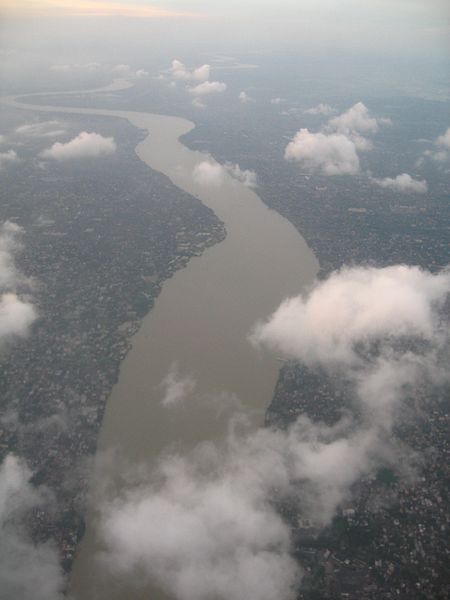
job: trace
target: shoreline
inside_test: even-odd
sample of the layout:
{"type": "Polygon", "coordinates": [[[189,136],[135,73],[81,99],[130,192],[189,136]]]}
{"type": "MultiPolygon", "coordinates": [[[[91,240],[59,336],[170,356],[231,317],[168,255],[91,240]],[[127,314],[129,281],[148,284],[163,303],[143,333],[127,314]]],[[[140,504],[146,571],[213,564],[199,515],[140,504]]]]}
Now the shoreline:
{"type": "MultiPolygon", "coordinates": [[[[257,320],[268,316],[287,295],[297,294],[318,272],[317,260],[292,224],[265,205],[256,193],[227,174],[220,188],[202,185],[193,179],[194,166],[203,161],[216,162],[210,155],[192,151],[178,140],[196,125],[185,119],[124,111],[16,104],[18,108],[48,112],[85,114],[124,118],[149,134],[136,146],[135,153],[149,167],[166,175],[177,187],[201,200],[224,224],[228,234],[222,242],[212,246],[200,256],[190,258],[186,268],[176,271],[174,276],[166,280],[152,310],[144,318],[120,367],[119,379],[108,398],[97,444],[98,452],[116,447],[127,460],[148,462],[172,442],[182,452],[206,439],[218,440],[223,433],[226,422],[204,406],[213,398],[236,398],[258,417],[258,423],[263,424],[264,414],[270,403],[279,370],[276,358],[258,353],[248,342],[247,335],[257,320]],[[197,383],[195,390],[182,404],[169,411],[161,406],[157,387],[173,366],[177,364],[182,375],[193,376],[197,383]]],[[[95,532],[95,515],[87,513],[87,533],[78,549],[70,582],[71,590],[81,598],[96,591],[99,598],[124,597],[127,593],[126,581],[117,596],[103,587],[95,567],[95,556],[98,550],[95,532]]]]}

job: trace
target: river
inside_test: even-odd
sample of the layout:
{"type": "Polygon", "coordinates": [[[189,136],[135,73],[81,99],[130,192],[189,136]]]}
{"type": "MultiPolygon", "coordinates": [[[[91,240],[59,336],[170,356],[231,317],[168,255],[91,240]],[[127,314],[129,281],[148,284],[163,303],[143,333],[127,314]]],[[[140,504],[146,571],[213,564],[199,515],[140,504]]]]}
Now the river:
{"type": "MultiPolygon", "coordinates": [[[[217,440],[225,431],[227,407],[239,403],[253,414],[255,426],[262,423],[265,410],[271,400],[279,366],[277,358],[254,348],[248,340],[248,335],[257,320],[267,317],[286,296],[295,294],[312,281],[319,268],[317,260],[295,228],[283,217],[266,207],[254,191],[225,172],[220,185],[203,185],[193,175],[195,166],[204,161],[216,164],[211,156],[188,149],[178,139],[193,128],[194,124],[182,118],[135,112],[22,104],[10,98],[3,100],[11,105],[29,110],[107,116],[125,119],[149,135],[135,147],[138,157],[151,168],[165,174],[179,188],[197,197],[225,223],[227,236],[224,241],[208,249],[199,257],[192,258],[187,266],[164,283],[161,294],[132,340],[132,348],[122,363],[119,378],[108,401],[98,440],[98,452],[113,449],[127,461],[149,463],[170,445],[181,453],[203,440],[217,440]],[[182,402],[172,406],[162,406],[164,391],[161,384],[174,369],[180,378],[188,378],[191,384],[182,402]]],[[[96,513],[93,507],[88,514],[86,534],[80,546],[72,572],[70,592],[78,600],[114,600],[164,597],[155,591],[128,589],[128,584],[113,576],[103,577],[95,559],[101,544],[96,538],[96,513]]],[[[91,481],[94,491],[99,482],[91,481]]]]}

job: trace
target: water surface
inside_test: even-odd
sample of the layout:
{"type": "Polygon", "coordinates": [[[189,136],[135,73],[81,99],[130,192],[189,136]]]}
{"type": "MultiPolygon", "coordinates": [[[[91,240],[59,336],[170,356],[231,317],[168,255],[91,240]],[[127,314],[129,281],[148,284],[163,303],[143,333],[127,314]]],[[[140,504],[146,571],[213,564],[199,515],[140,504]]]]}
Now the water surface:
{"type": "MultiPolygon", "coordinates": [[[[225,223],[227,236],[224,241],[210,248],[165,282],[161,294],[132,341],[132,348],[122,364],[118,383],[114,387],[107,404],[98,442],[98,451],[113,449],[134,464],[140,461],[150,463],[169,446],[183,452],[203,440],[218,440],[226,429],[226,407],[239,402],[253,413],[256,425],[262,423],[265,410],[271,401],[279,367],[277,357],[257,351],[248,340],[248,335],[257,320],[268,316],[286,296],[296,294],[315,277],[319,263],[298,232],[287,220],[265,206],[254,191],[225,173],[221,185],[200,185],[193,176],[194,166],[203,161],[215,162],[209,155],[188,149],[178,139],[195,125],[181,118],[136,112],[23,105],[32,110],[85,114],[123,118],[149,134],[136,148],[137,155],[148,166],[167,175],[177,187],[197,197],[225,223]],[[160,404],[165,392],[160,384],[175,365],[180,376],[189,378],[196,383],[179,404],[168,407],[160,404]]],[[[71,592],[79,600],[114,600],[164,597],[154,589],[137,590],[115,575],[103,577],[95,559],[101,544],[96,537],[96,514],[93,508],[87,518],[87,533],[80,546],[72,573],[71,592]]]]}

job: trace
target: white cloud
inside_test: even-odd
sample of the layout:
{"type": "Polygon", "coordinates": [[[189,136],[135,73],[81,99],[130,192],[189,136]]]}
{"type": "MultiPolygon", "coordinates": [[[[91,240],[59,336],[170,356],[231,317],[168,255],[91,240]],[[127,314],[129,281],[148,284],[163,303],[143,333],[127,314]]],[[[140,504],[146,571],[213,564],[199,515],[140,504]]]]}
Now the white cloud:
{"type": "Polygon", "coordinates": [[[450,126],[444,134],[440,136],[433,142],[435,149],[431,150],[426,150],[423,154],[438,163],[445,163],[450,161],[450,126]]]}
{"type": "Polygon", "coordinates": [[[59,161],[78,159],[91,158],[113,154],[116,150],[116,145],[112,137],[104,137],[99,134],[84,131],[67,143],[56,142],[52,147],[40,153],[42,157],[59,161]]]}
{"type": "Polygon", "coordinates": [[[143,78],[148,76],[148,72],[143,69],[134,70],[130,65],[126,64],[118,64],[112,68],[112,72],[122,77],[131,78],[143,78]]]}
{"type": "Polygon", "coordinates": [[[372,143],[361,134],[372,134],[378,132],[381,124],[391,124],[391,120],[383,118],[376,118],[370,115],[368,108],[361,102],[358,102],[342,114],[330,119],[325,129],[328,132],[336,132],[344,135],[353,141],[357,149],[362,151],[372,149],[372,143]]]}
{"type": "Polygon", "coordinates": [[[206,108],[206,104],[203,102],[198,98],[194,98],[192,101],[192,105],[196,108],[202,109],[206,108]]]}
{"type": "Polygon", "coordinates": [[[26,531],[23,522],[27,511],[48,503],[48,497],[42,488],[35,488],[29,481],[32,474],[23,463],[12,455],[7,455],[0,467],[0,597],[5,598],[15,598],[23,600],[63,600],[64,579],[58,561],[57,550],[49,543],[33,543],[26,531]]]}
{"type": "Polygon", "coordinates": [[[305,114],[316,115],[322,115],[327,116],[336,112],[336,109],[327,104],[321,103],[318,104],[318,105],[305,110],[304,112],[305,114]]]}
{"type": "Polygon", "coordinates": [[[203,161],[195,166],[193,173],[194,181],[200,185],[218,187],[223,184],[227,173],[248,187],[252,188],[257,187],[257,179],[256,174],[254,171],[247,169],[241,169],[239,165],[228,162],[223,166],[218,163],[212,163],[207,161],[203,161]]]}
{"type": "Polygon", "coordinates": [[[385,268],[366,267],[345,268],[334,273],[327,279],[316,284],[307,296],[298,296],[286,300],[266,323],[258,325],[254,333],[254,339],[269,346],[286,355],[297,358],[305,364],[360,366],[360,350],[369,346],[374,341],[391,343],[393,339],[408,336],[418,337],[428,342],[439,336],[439,321],[436,310],[444,303],[450,289],[450,271],[432,274],[415,267],[399,265],[385,268]]]}
{"type": "Polygon", "coordinates": [[[192,79],[202,82],[208,80],[210,76],[210,65],[208,64],[203,64],[203,65],[194,69],[192,73],[192,79]]]}
{"type": "Polygon", "coordinates": [[[21,248],[20,237],[23,233],[23,229],[11,222],[6,221],[0,228],[0,347],[16,336],[25,336],[28,332],[30,326],[36,318],[36,313],[32,305],[27,301],[20,299],[16,292],[18,286],[26,288],[29,283],[15,267],[14,256],[21,248]]]}
{"type": "Polygon", "coordinates": [[[293,559],[289,527],[275,508],[287,500],[301,518],[311,520],[316,528],[328,524],[342,504],[350,499],[352,486],[363,475],[374,472],[383,464],[399,469],[407,467],[408,450],[394,445],[391,426],[402,420],[404,412],[397,409],[410,398],[413,384],[439,379],[442,355],[448,351],[448,317],[441,311],[450,291],[450,271],[432,274],[415,267],[396,266],[382,269],[370,268],[343,269],[315,285],[307,295],[286,300],[267,322],[256,327],[253,340],[313,367],[319,365],[335,374],[341,369],[345,378],[353,383],[354,406],[349,403],[346,414],[332,426],[300,417],[287,430],[251,429],[243,416],[235,414],[223,444],[202,443],[187,455],[164,454],[156,469],[111,501],[101,502],[99,531],[105,548],[101,563],[112,572],[135,575],[159,586],[176,600],[239,600],[243,598],[295,600],[302,569],[293,559]]]}
{"type": "Polygon", "coordinates": [[[304,127],[296,134],[291,142],[290,141],[285,150],[285,159],[291,161],[297,162],[307,169],[314,171],[319,171],[326,175],[338,175],[349,174],[353,175],[359,171],[359,159],[356,147],[354,142],[343,134],[335,134],[313,133],[304,127]]]}
{"type": "Polygon", "coordinates": [[[373,434],[363,429],[354,432],[349,421],[330,427],[313,423],[303,416],[286,431],[263,429],[255,431],[233,427],[224,445],[203,444],[186,456],[172,455],[162,459],[149,481],[140,483],[112,502],[102,503],[100,533],[106,547],[102,562],[114,573],[140,574],[159,585],[177,600],[239,600],[246,598],[265,600],[294,600],[302,573],[300,565],[293,560],[289,527],[277,511],[276,504],[287,499],[295,503],[300,515],[320,527],[330,522],[338,505],[348,497],[350,487],[358,477],[375,467],[384,459],[384,446],[375,447],[373,434]]]}
{"type": "Polygon", "coordinates": [[[283,103],[287,101],[284,98],[280,97],[275,97],[270,100],[270,102],[271,104],[278,105],[283,103]]]}
{"type": "Polygon", "coordinates": [[[74,71],[84,71],[88,73],[93,73],[103,68],[99,62],[82,63],[81,65],[77,63],[73,64],[56,64],[51,66],[50,69],[55,72],[66,73],[70,73],[74,71]]]}
{"type": "Polygon", "coordinates": [[[16,152],[11,149],[5,152],[0,152],[0,170],[9,165],[17,161],[18,160],[18,156],[16,152]]]}
{"type": "Polygon", "coordinates": [[[358,102],[342,114],[331,119],[328,124],[330,129],[344,134],[345,135],[351,135],[355,133],[376,133],[379,128],[379,124],[376,118],[371,116],[368,109],[362,102],[358,102]]]}
{"type": "Polygon", "coordinates": [[[186,375],[184,376],[180,375],[177,364],[173,364],[165,377],[159,386],[163,393],[161,403],[163,406],[170,407],[178,404],[184,401],[193,391],[195,389],[196,383],[194,378],[186,375]]]}
{"type": "Polygon", "coordinates": [[[372,178],[373,182],[381,187],[395,190],[404,193],[426,193],[428,188],[426,180],[419,180],[413,179],[408,173],[404,173],[392,178],[387,177],[383,179],[372,178]]]}
{"type": "Polygon", "coordinates": [[[241,91],[238,97],[239,97],[239,100],[244,104],[248,103],[253,101],[253,100],[245,91],[241,91]]]}
{"type": "Polygon", "coordinates": [[[132,574],[141,572],[149,579],[155,581],[178,600],[206,600],[210,598],[225,600],[241,600],[247,598],[293,600],[299,576],[298,567],[290,556],[289,530],[270,502],[269,485],[284,481],[286,474],[274,443],[266,448],[261,444],[266,440],[229,440],[226,448],[219,448],[206,444],[187,457],[173,456],[161,461],[156,478],[160,483],[154,486],[150,483],[131,490],[122,498],[102,507],[101,531],[107,550],[104,561],[112,571],[132,574]],[[265,455],[262,460],[257,453],[262,451],[265,455]]]}
{"type": "MultiPolygon", "coordinates": [[[[285,149],[285,159],[298,162],[308,169],[319,171],[326,175],[356,174],[359,170],[359,160],[358,151],[365,151],[372,148],[372,142],[361,134],[374,133],[378,131],[380,124],[390,122],[388,119],[377,119],[371,116],[366,106],[362,103],[358,102],[345,112],[329,120],[319,133],[310,132],[306,129],[301,129],[285,149]]],[[[328,111],[328,105],[320,104],[318,106],[308,110],[309,114],[317,114],[321,111],[328,111]]]]}
{"type": "Polygon", "coordinates": [[[56,120],[51,121],[46,121],[27,124],[21,125],[15,129],[16,134],[33,137],[53,137],[65,134],[65,129],[64,124],[56,120]]]}
{"type": "Polygon", "coordinates": [[[317,282],[308,295],[287,299],[267,322],[256,327],[252,337],[253,342],[266,345],[280,354],[296,359],[311,368],[319,367],[334,375],[341,375],[351,388],[355,412],[365,431],[364,438],[370,438],[370,453],[380,454],[382,444],[390,453],[388,441],[393,425],[424,401],[423,393],[417,398],[414,390],[420,386],[438,386],[449,381],[447,362],[450,343],[448,314],[443,311],[450,294],[450,269],[433,274],[416,267],[398,265],[384,268],[364,267],[346,268],[332,274],[325,281],[317,282]]]}
{"type": "Polygon", "coordinates": [[[212,94],[216,94],[224,92],[227,88],[226,84],[222,82],[214,81],[212,82],[206,81],[194,87],[189,88],[189,92],[193,95],[199,96],[203,96],[212,94]]]}
{"type": "Polygon", "coordinates": [[[435,142],[436,145],[448,149],[446,150],[450,150],[450,127],[449,127],[444,134],[438,137],[435,142]]]}
{"type": "Polygon", "coordinates": [[[20,279],[20,275],[15,267],[14,260],[14,253],[21,249],[20,238],[23,233],[23,229],[13,222],[7,221],[0,226],[0,289],[12,289],[20,279]]]}
{"type": "Polygon", "coordinates": [[[208,80],[210,76],[210,65],[204,64],[198,67],[191,70],[186,67],[181,61],[175,59],[172,62],[170,70],[170,74],[173,79],[185,81],[196,81],[203,82],[208,80]]]}
{"type": "Polygon", "coordinates": [[[196,165],[193,171],[193,178],[196,183],[205,186],[219,187],[223,184],[225,172],[223,167],[217,163],[211,163],[207,161],[202,161],[196,165]]]}
{"type": "Polygon", "coordinates": [[[114,72],[121,75],[129,75],[132,71],[131,67],[127,64],[118,64],[113,67],[112,70],[114,72]]]}
{"type": "Polygon", "coordinates": [[[232,177],[238,180],[246,186],[252,188],[257,188],[257,177],[255,172],[251,170],[247,169],[242,170],[238,164],[227,162],[225,164],[225,168],[229,173],[232,177]]]}
{"type": "Polygon", "coordinates": [[[32,305],[19,299],[15,293],[3,293],[0,297],[0,344],[14,336],[18,336],[22,337],[27,335],[30,326],[36,318],[36,314],[32,305]]]}
{"type": "Polygon", "coordinates": [[[149,74],[146,70],[142,69],[138,69],[137,71],[136,69],[135,76],[138,78],[143,78],[148,76],[149,74]]]}

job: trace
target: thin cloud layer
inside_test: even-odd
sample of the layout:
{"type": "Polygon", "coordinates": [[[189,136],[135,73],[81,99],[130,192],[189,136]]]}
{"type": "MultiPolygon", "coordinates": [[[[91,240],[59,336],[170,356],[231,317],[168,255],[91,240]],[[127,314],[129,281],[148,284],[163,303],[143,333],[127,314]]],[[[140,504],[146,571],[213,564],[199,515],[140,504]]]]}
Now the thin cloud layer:
{"type": "Polygon", "coordinates": [[[253,100],[245,91],[241,91],[238,97],[241,102],[241,103],[246,104],[252,102],[253,100]]]}
{"type": "Polygon", "coordinates": [[[18,160],[18,156],[16,152],[11,149],[5,152],[0,152],[0,170],[1,170],[9,165],[10,165],[18,160]]]}
{"type": "Polygon", "coordinates": [[[89,133],[84,131],[68,142],[64,143],[57,142],[50,148],[42,152],[41,157],[58,161],[74,160],[88,158],[93,158],[110,155],[115,152],[117,147],[112,137],[105,137],[95,132],[89,133]]]}
{"type": "Polygon", "coordinates": [[[64,134],[66,131],[63,124],[55,119],[51,121],[44,121],[22,125],[16,128],[15,133],[21,136],[34,137],[55,137],[64,134]]]}
{"type": "Polygon", "coordinates": [[[184,401],[188,395],[192,393],[196,386],[196,382],[194,378],[188,375],[180,375],[177,364],[173,364],[166,376],[161,383],[159,387],[163,394],[161,401],[161,405],[168,407],[174,406],[184,401]]]}
{"type": "Polygon", "coordinates": [[[319,104],[315,106],[305,110],[304,111],[305,114],[315,115],[319,115],[328,116],[336,112],[336,109],[335,109],[329,105],[324,103],[319,103],[319,104]]]}
{"type": "Polygon", "coordinates": [[[427,182],[424,180],[419,180],[412,178],[408,173],[404,173],[392,178],[387,177],[383,179],[372,178],[372,181],[377,185],[384,188],[388,188],[403,193],[420,193],[418,194],[426,193],[428,189],[427,182]]]}
{"type": "Polygon", "coordinates": [[[130,65],[126,64],[118,64],[111,69],[113,73],[122,77],[132,79],[141,79],[148,76],[148,72],[143,69],[134,70],[130,65]]]}
{"type": "Polygon", "coordinates": [[[0,467],[0,598],[16,598],[22,600],[63,600],[64,579],[60,568],[56,549],[49,543],[34,543],[25,530],[23,523],[27,512],[47,504],[49,500],[45,490],[36,488],[30,483],[31,473],[24,463],[12,455],[7,455],[0,467]]]}
{"type": "Polygon", "coordinates": [[[353,175],[359,171],[359,159],[354,142],[344,135],[340,134],[311,133],[307,128],[302,128],[297,133],[292,140],[286,147],[284,156],[286,160],[298,163],[307,169],[313,171],[319,171],[326,175],[342,175],[346,174],[353,175]]]}

